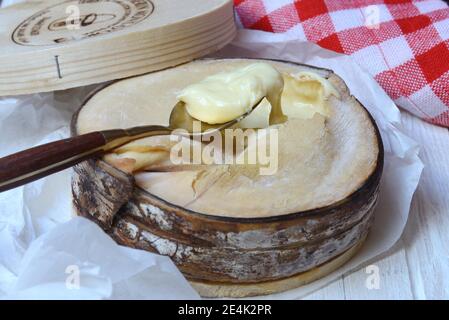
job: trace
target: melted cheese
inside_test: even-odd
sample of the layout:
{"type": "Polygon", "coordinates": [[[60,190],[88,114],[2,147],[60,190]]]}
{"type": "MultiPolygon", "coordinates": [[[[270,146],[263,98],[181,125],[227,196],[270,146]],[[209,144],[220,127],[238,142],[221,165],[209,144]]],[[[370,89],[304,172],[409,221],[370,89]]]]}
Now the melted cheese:
{"type": "Polygon", "coordinates": [[[312,72],[301,72],[294,75],[284,74],[284,81],[285,85],[281,101],[283,110],[290,118],[311,119],[317,113],[318,113],[326,117],[330,117],[330,110],[326,102],[330,95],[333,95],[340,99],[340,95],[328,80],[312,72]]]}
{"type": "MultiPolygon", "coordinates": [[[[291,74],[283,73],[283,78],[284,86],[281,97],[281,103],[282,113],[286,115],[290,119],[312,119],[315,114],[320,114],[325,117],[330,117],[330,109],[327,103],[329,96],[333,95],[338,98],[341,98],[338,92],[328,80],[312,72],[302,72],[295,74],[291,74]]],[[[246,118],[240,122],[239,127],[244,128],[265,128],[272,124],[270,117],[272,106],[268,100],[264,99],[260,105],[246,118]]]]}
{"type": "Polygon", "coordinates": [[[187,111],[193,117],[204,122],[211,124],[224,123],[232,120],[248,112],[261,98],[266,97],[269,102],[277,108],[272,108],[273,112],[272,121],[277,122],[285,120],[280,109],[280,97],[283,87],[283,77],[275,68],[266,63],[254,63],[243,68],[210,76],[199,82],[191,85],[187,87],[178,95],[178,99],[186,104],[187,111]]]}

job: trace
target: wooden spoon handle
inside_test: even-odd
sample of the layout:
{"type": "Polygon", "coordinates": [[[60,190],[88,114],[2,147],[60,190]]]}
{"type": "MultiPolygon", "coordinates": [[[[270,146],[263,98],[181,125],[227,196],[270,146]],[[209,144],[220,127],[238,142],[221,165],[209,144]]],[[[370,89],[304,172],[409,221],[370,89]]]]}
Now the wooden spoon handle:
{"type": "Polygon", "coordinates": [[[94,132],[75,137],[53,142],[39,146],[13,154],[0,159],[0,192],[8,190],[70,167],[84,160],[104,153],[103,148],[107,142],[104,135],[100,132],[94,132]]]}

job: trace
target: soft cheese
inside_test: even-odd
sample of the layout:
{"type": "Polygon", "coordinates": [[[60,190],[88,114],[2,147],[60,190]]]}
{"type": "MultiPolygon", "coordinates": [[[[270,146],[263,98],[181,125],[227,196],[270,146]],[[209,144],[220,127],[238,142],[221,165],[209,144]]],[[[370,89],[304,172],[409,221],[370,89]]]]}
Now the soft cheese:
{"type": "MultiPolygon", "coordinates": [[[[294,74],[282,73],[284,85],[280,101],[282,113],[286,115],[289,119],[309,119],[314,118],[315,114],[319,114],[325,117],[330,117],[330,109],[327,101],[331,95],[340,98],[338,91],[333,86],[328,79],[322,77],[315,73],[305,71],[294,74]]],[[[264,99],[260,105],[246,118],[240,122],[239,127],[244,128],[265,128],[273,123],[270,115],[273,108],[268,100],[264,99]]]]}
{"type": "Polygon", "coordinates": [[[224,123],[232,120],[248,112],[261,98],[266,97],[272,105],[279,105],[280,96],[284,85],[282,75],[273,67],[269,64],[265,63],[255,63],[242,68],[236,69],[229,72],[225,72],[210,76],[199,82],[191,85],[187,87],[178,95],[178,99],[186,104],[187,111],[193,117],[204,122],[211,124],[224,123]]]}

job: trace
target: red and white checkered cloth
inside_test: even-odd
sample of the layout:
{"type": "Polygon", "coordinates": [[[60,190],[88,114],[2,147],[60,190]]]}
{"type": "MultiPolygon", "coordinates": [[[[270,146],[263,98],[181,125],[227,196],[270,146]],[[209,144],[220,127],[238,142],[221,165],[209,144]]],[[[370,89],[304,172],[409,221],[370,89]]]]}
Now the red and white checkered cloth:
{"type": "Polygon", "coordinates": [[[297,39],[311,41],[325,48],[352,56],[355,61],[369,72],[399,106],[432,123],[449,127],[449,6],[441,0],[424,0],[420,1],[400,0],[234,0],[238,23],[244,28],[257,29],[272,32],[293,34],[297,39]]]}

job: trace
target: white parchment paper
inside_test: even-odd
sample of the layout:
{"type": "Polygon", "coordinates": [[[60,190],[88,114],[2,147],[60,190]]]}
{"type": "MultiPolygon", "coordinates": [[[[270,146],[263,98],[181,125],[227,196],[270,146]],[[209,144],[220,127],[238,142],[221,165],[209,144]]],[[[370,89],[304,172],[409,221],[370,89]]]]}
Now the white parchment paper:
{"type": "MultiPolygon", "coordinates": [[[[0,298],[44,299],[48,298],[87,299],[141,298],[146,299],[197,299],[197,295],[168,258],[145,252],[118,246],[94,224],[84,219],[71,217],[70,170],[62,172],[17,189],[0,194],[0,298]]],[[[385,165],[378,208],[375,213],[374,225],[364,246],[354,258],[340,269],[322,279],[297,289],[261,298],[298,299],[329,283],[344,274],[356,269],[392,247],[401,235],[407,220],[412,196],[417,186],[423,166],[418,156],[419,149],[416,143],[402,132],[399,111],[392,101],[369,75],[349,58],[323,49],[313,44],[286,39],[281,36],[257,31],[242,30],[233,43],[213,56],[223,57],[264,57],[305,63],[332,69],[345,80],[352,92],[370,111],[380,128],[385,148],[385,165]]],[[[91,87],[57,92],[16,97],[0,98],[0,157],[39,144],[68,136],[71,116],[91,87]]]]}
{"type": "MultiPolygon", "coordinates": [[[[19,188],[0,194],[0,298],[9,299],[198,299],[199,297],[168,257],[119,246],[95,224],[83,218],[72,218],[70,182],[71,170],[67,170],[19,188]]],[[[85,96],[93,88],[81,88],[62,92],[38,94],[18,97],[0,98],[0,157],[35,145],[67,137],[69,133],[69,124],[72,115],[85,96]]]]}

